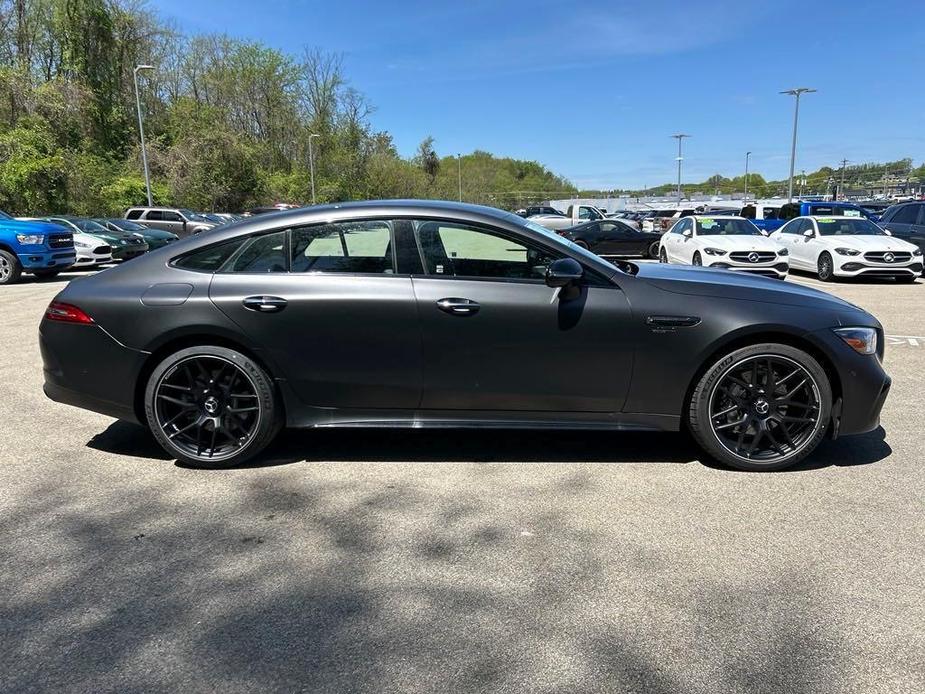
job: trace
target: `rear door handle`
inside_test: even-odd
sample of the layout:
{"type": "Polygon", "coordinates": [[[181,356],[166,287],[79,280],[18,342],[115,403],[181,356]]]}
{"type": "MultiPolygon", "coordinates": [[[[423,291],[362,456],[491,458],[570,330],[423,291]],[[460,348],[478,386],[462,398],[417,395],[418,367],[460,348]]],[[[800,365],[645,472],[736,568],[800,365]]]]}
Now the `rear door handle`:
{"type": "Polygon", "coordinates": [[[439,309],[451,315],[462,316],[467,316],[476,314],[479,310],[480,306],[477,302],[464,298],[444,298],[437,301],[436,304],[439,309]]]}
{"type": "Polygon", "coordinates": [[[287,300],[283,298],[274,296],[252,296],[244,299],[242,302],[245,308],[252,311],[263,313],[272,313],[282,311],[288,304],[287,300]]]}

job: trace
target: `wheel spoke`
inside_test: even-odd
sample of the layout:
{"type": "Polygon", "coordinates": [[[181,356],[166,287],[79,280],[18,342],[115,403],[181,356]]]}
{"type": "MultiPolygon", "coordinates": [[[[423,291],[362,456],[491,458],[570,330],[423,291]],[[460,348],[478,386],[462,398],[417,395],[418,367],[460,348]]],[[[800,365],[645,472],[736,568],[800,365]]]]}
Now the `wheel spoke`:
{"type": "Polygon", "coordinates": [[[758,442],[764,437],[765,431],[762,429],[758,428],[753,438],[745,452],[746,456],[750,457],[752,453],[756,450],[758,442]]]}
{"type": "Polygon", "coordinates": [[[158,393],[157,398],[161,399],[188,409],[196,407],[195,403],[189,402],[160,393],[158,393]]]}
{"type": "Polygon", "coordinates": [[[783,415],[776,418],[781,422],[806,423],[810,422],[813,423],[817,420],[813,417],[799,417],[783,415]]]}
{"type": "Polygon", "coordinates": [[[260,407],[256,406],[251,407],[233,408],[228,408],[224,411],[228,413],[233,413],[235,414],[248,412],[253,411],[258,411],[260,407]]]}
{"type": "Polygon", "coordinates": [[[733,412],[741,408],[736,404],[712,415],[713,418],[717,418],[733,412]]]}
{"type": "Polygon", "coordinates": [[[747,423],[749,418],[746,416],[740,420],[732,422],[717,426],[713,426],[716,431],[720,431],[747,423]]]}
{"type": "Polygon", "coordinates": [[[804,378],[799,384],[790,391],[786,393],[783,397],[785,400],[790,398],[801,388],[808,382],[808,378],[804,378]]]}
{"type": "Polygon", "coordinates": [[[188,430],[197,425],[201,423],[201,418],[197,417],[194,421],[169,435],[168,438],[172,439],[188,430]]]}

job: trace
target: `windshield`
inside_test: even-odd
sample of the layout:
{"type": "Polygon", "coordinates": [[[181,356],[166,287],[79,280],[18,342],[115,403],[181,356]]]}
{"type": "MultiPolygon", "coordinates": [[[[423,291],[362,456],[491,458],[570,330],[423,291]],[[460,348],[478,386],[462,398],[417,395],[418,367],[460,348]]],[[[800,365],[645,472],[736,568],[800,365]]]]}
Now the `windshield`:
{"type": "Polygon", "coordinates": [[[128,220],[118,219],[112,219],[114,220],[109,220],[111,224],[125,231],[145,231],[148,229],[140,224],[128,220]]]}
{"type": "Polygon", "coordinates": [[[96,233],[109,231],[104,226],[92,220],[72,220],[73,224],[82,231],[90,233],[96,233]]]}
{"type": "Polygon", "coordinates": [[[824,218],[820,218],[816,220],[820,235],[825,236],[857,235],[864,236],[875,236],[886,235],[884,231],[877,225],[863,218],[842,219],[824,218]]]}
{"type": "Polygon", "coordinates": [[[762,236],[761,232],[752,223],[745,219],[711,218],[702,218],[697,220],[697,236],[704,236],[733,235],[743,235],[762,236]]]}

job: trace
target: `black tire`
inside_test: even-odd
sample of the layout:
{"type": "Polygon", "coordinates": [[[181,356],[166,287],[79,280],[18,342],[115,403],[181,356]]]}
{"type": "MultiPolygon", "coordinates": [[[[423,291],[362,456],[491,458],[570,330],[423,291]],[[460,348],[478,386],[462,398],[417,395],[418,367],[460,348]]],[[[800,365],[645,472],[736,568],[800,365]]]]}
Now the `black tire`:
{"type": "Polygon", "coordinates": [[[144,399],[146,421],[155,438],[168,454],[188,465],[201,468],[231,468],[255,456],[271,442],[281,427],[283,421],[282,408],[272,380],[261,366],[248,357],[234,350],[216,346],[196,346],[181,350],[167,357],[156,366],[146,384],[144,399]],[[195,435],[195,447],[190,440],[195,435]]]}
{"type": "Polygon", "coordinates": [[[835,278],[833,261],[831,255],[827,252],[823,252],[819,257],[817,264],[817,275],[820,281],[827,282],[832,282],[835,278]]]}
{"type": "Polygon", "coordinates": [[[0,285],[17,283],[20,279],[22,272],[22,267],[17,257],[13,254],[5,250],[0,249],[0,285]]]}
{"type": "Polygon", "coordinates": [[[668,262],[667,254],[664,248],[661,248],[659,252],[659,262],[667,264],[668,262]]]}
{"type": "Polygon", "coordinates": [[[31,273],[38,279],[50,279],[56,277],[61,271],[61,269],[47,269],[45,270],[36,270],[31,273]]]}
{"type": "Polygon", "coordinates": [[[694,266],[701,267],[702,265],[702,258],[699,252],[695,252],[695,253],[692,259],[692,265],[694,266]]]}
{"type": "Polygon", "coordinates": [[[647,257],[651,259],[655,259],[659,258],[660,242],[656,241],[651,243],[648,249],[647,257]]]}
{"type": "Polygon", "coordinates": [[[811,454],[826,435],[830,423],[832,403],[831,385],[823,368],[811,355],[799,349],[783,344],[765,343],[739,349],[721,358],[707,369],[694,389],[688,409],[688,425],[694,438],[706,453],[723,464],[745,471],[770,471],[790,467],[811,454]],[[764,362],[764,384],[760,366],[764,362]]]}
{"type": "Polygon", "coordinates": [[[573,242],[576,243],[574,244],[586,250],[590,250],[589,247],[588,243],[582,240],[577,240],[573,242]]]}

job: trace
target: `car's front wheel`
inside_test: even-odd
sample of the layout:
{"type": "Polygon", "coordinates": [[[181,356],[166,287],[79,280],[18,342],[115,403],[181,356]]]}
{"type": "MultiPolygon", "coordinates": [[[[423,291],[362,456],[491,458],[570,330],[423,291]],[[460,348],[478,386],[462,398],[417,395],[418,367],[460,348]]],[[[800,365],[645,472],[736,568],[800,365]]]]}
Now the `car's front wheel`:
{"type": "Polygon", "coordinates": [[[661,248],[659,252],[659,262],[662,263],[668,263],[668,259],[666,251],[664,248],[661,248]]]}
{"type": "Polygon", "coordinates": [[[154,369],[147,383],[144,398],[146,420],[155,438],[168,453],[184,463],[197,467],[220,468],[235,466],[255,456],[274,438],[282,423],[281,409],[272,380],[261,366],[248,357],[234,350],[216,346],[197,346],[180,350],[161,361],[154,369]]]}
{"type": "Polygon", "coordinates": [[[834,267],[831,255],[827,252],[823,252],[819,257],[817,264],[817,273],[818,277],[821,281],[828,282],[834,280],[834,267]]]}
{"type": "Polygon", "coordinates": [[[7,284],[14,284],[19,281],[22,271],[22,267],[17,257],[13,254],[7,251],[0,249],[0,285],[7,284]]]}
{"type": "Polygon", "coordinates": [[[831,417],[832,389],[824,369],[810,354],[788,345],[765,343],[739,349],[723,357],[709,367],[696,386],[689,404],[688,423],[693,436],[707,453],[720,462],[742,470],[777,470],[792,466],[810,454],[824,438],[831,417]]]}
{"type": "Polygon", "coordinates": [[[695,266],[702,266],[702,258],[699,252],[695,252],[695,253],[692,260],[692,265],[695,266]]]}
{"type": "Polygon", "coordinates": [[[651,259],[655,259],[659,258],[660,243],[657,241],[651,243],[648,249],[647,253],[647,257],[651,259]]]}

